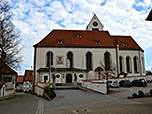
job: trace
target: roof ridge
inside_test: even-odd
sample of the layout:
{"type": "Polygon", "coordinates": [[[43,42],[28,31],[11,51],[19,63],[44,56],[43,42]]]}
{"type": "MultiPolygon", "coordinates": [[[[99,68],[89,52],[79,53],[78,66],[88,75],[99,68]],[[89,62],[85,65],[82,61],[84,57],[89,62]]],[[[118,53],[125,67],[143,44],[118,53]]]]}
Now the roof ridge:
{"type": "Polygon", "coordinates": [[[72,30],[68,29],[70,30],[66,29],[53,29],[52,32],[55,31],[79,31],[92,32],[110,32],[108,30],[98,31],[86,30],[72,30]]]}
{"type": "Polygon", "coordinates": [[[131,35],[127,36],[128,35],[111,35],[111,37],[131,37],[131,35]]]}

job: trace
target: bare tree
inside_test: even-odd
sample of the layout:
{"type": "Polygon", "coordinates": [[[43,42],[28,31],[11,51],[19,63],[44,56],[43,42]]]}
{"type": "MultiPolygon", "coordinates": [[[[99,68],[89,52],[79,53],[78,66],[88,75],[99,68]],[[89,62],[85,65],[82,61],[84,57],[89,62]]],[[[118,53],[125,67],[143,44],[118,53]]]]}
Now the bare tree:
{"type": "Polygon", "coordinates": [[[21,60],[21,56],[19,56],[19,53],[21,49],[19,45],[20,40],[19,36],[19,32],[17,32],[12,22],[12,16],[11,7],[8,1],[6,0],[1,0],[0,3],[0,76],[1,78],[1,73],[2,73],[1,69],[2,69],[4,64],[8,65],[10,67],[15,69],[19,68],[19,63],[20,63],[22,59],[21,60]]]}
{"type": "Polygon", "coordinates": [[[103,79],[106,79],[107,83],[107,93],[109,91],[108,84],[108,79],[111,78],[115,77],[116,71],[116,65],[111,61],[109,61],[109,66],[108,66],[104,63],[101,61],[100,60],[100,64],[102,69],[101,74],[103,79]]]}

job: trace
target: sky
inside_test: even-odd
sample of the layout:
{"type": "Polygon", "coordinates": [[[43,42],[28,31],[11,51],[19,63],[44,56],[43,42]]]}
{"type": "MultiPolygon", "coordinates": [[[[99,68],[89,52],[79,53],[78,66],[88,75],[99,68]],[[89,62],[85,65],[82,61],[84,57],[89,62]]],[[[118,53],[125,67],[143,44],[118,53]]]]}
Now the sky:
{"type": "Polygon", "coordinates": [[[121,35],[132,36],[135,40],[145,52],[145,57],[146,71],[152,67],[152,21],[145,21],[148,14],[152,7],[152,0],[9,0],[12,6],[13,18],[13,22],[16,28],[16,29],[20,31],[21,44],[23,47],[21,54],[23,57],[23,61],[21,64],[21,68],[16,71],[20,74],[24,74],[25,69],[33,69],[34,50],[33,45],[37,43],[54,29],[77,30],[85,30],[87,25],[90,21],[94,13],[95,13],[101,22],[104,26],[104,30],[108,30],[111,35],[121,35]]]}

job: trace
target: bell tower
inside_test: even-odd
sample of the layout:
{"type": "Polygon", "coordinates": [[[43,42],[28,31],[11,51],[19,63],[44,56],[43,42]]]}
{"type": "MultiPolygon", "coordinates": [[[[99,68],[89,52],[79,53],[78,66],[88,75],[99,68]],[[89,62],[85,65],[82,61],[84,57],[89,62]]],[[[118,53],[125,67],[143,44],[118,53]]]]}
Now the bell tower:
{"type": "Polygon", "coordinates": [[[87,24],[86,30],[92,30],[90,31],[94,30],[99,31],[103,31],[103,27],[104,27],[96,15],[97,14],[94,14],[91,20],[88,25],[87,24]]]}

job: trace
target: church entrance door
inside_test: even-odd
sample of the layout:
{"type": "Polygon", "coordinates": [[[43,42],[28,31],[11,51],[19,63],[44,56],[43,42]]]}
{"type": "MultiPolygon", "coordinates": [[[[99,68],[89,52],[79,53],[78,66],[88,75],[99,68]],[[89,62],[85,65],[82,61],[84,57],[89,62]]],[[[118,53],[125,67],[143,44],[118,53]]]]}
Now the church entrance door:
{"type": "Polygon", "coordinates": [[[66,76],[66,83],[72,83],[72,74],[68,73],[66,76]]]}

